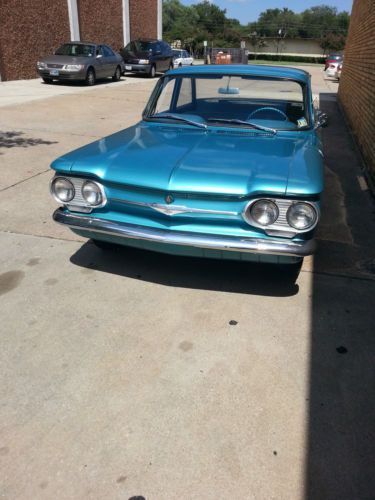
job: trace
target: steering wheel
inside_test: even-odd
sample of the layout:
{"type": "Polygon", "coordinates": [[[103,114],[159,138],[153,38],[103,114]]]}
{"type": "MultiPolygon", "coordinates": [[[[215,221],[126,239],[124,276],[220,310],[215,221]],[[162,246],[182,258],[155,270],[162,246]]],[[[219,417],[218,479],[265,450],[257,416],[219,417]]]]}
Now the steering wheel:
{"type": "Polygon", "coordinates": [[[274,107],[262,107],[253,111],[248,117],[248,119],[250,119],[256,114],[262,111],[271,111],[280,114],[284,119],[284,121],[288,121],[289,120],[287,115],[282,111],[274,107]]]}

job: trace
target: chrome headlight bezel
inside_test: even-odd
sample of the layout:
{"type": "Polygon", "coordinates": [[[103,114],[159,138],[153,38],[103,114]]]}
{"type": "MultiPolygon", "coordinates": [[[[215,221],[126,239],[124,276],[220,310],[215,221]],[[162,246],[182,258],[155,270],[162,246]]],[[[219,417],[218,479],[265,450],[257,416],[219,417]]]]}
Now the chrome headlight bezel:
{"type": "Polygon", "coordinates": [[[264,198],[266,199],[259,199],[252,203],[247,214],[248,218],[260,227],[264,227],[265,228],[275,223],[279,216],[279,210],[277,204],[272,200],[264,198]],[[266,213],[265,206],[272,214],[272,219],[265,223],[261,222],[261,217],[257,217],[255,213],[256,207],[263,205],[263,213],[266,213]]]}
{"type": "Polygon", "coordinates": [[[299,234],[310,232],[316,227],[319,221],[320,215],[319,203],[314,201],[299,200],[282,198],[261,197],[251,200],[246,204],[242,212],[242,216],[246,223],[252,226],[263,230],[267,234],[271,236],[293,237],[299,234]],[[288,222],[287,214],[292,206],[299,203],[307,205],[314,211],[315,217],[313,223],[308,227],[304,229],[300,229],[293,226],[288,222]],[[254,204],[260,201],[264,201],[266,200],[273,203],[278,207],[278,217],[273,224],[263,225],[254,220],[251,214],[251,209],[254,204]]]}
{"type": "Polygon", "coordinates": [[[88,206],[96,207],[100,206],[103,202],[103,194],[102,190],[99,185],[99,184],[94,181],[88,180],[86,180],[82,185],[81,189],[81,193],[83,198],[86,202],[88,206]],[[99,201],[96,203],[91,202],[93,201],[89,201],[88,197],[85,193],[85,188],[88,189],[89,187],[94,188],[96,193],[99,197],[99,201]]]}
{"type": "Polygon", "coordinates": [[[57,174],[50,180],[50,192],[53,197],[59,204],[63,204],[65,206],[71,211],[90,213],[92,210],[100,208],[106,205],[107,201],[105,190],[103,185],[95,180],[88,178],[66,176],[57,174]],[[60,178],[62,178],[68,181],[73,185],[75,192],[73,198],[66,202],[63,201],[56,196],[53,188],[55,181],[60,178]],[[92,183],[96,185],[101,195],[101,202],[96,205],[91,204],[83,197],[82,188],[87,183],[92,183]]]}
{"type": "Polygon", "coordinates": [[[316,226],[318,218],[318,213],[314,206],[310,203],[302,201],[297,201],[292,203],[288,209],[286,216],[288,223],[292,228],[300,232],[305,232],[310,231],[316,226]],[[304,227],[299,227],[291,222],[291,212],[298,207],[303,207],[308,209],[312,215],[312,222],[304,227]]]}
{"type": "Polygon", "coordinates": [[[59,203],[61,203],[65,205],[68,204],[74,199],[76,192],[74,185],[70,179],[66,177],[62,176],[56,176],[51,180],[50,187],[50,191],[54,199],[59,203]],[[64,182],[68,184],[69,185],[71,185],[67,187],[67,189],[71,189],[72,193],[72,194],[69,198],[65,199],[66,200],[60,198],[57,193],[56,187],[55,187],[58,182],[64,182]]]}

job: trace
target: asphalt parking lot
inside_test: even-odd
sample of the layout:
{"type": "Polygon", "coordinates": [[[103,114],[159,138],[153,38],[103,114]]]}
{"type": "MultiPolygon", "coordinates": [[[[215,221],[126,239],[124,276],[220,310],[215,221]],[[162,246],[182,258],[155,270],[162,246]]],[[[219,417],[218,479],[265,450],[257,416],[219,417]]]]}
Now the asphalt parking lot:
{"type": "Polygon", "coordinates": [[[306,260],[296,285],[284,284],[265,266],[173,257],[129,249],[105,253],[50,220],[56,205],[49,194],[50,164],[57,156],[137,122],[155,81],[139,78],[100,85],[96,88],[47,86],[36,80],[16,88],[0,82],[0,342],[0,497],[8,499],[127,499],[136,496],[148,499],[286,499],[372,499],[374,492],[373,456],[375,415],[371,390],[374,386],[375,208],[361,170],[361,161],[336,101],[337,83],[324,78],[321,68],[303,66],[313,74],[314,91],[331,122],[323,132],[327,187],[317,255],[306,260]]]}

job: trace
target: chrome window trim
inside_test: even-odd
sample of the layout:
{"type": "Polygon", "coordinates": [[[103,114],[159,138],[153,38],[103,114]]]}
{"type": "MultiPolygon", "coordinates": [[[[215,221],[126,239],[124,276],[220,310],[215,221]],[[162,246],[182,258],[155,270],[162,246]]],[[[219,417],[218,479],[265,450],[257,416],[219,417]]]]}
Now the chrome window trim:
{"type": "Polygon", "coordinates": [[[320,212],[318,204],[314,202],[303,200],[294,200],[282,198],[278,198],[260,197],[249,201],[245,206],[242,212],[242,216],[246,223],[250,225],[264,230],[268,234],[272,235],[276,231],[285,233],[285,237],[293,237],[296,235],[312,231],[318,224],[320,217],[320,212]],[[290,207],[297,203],[304,203],[309,205],[316,211],[316,219],[313,225],[306,229],[300,231],[289,224],[287,218],[287,213],[290,207]],[[250,210],[252,205],[256,202],[261,200],[265,200],[273,202],[277,205],[279,212],[278,218],[274,223],[267,226],[262,225],[256,222],[251,216],[250,210]]]}
{"type": "Polygon", "coordinates": [[[50,192],[53,198],[60,204],[62,204],[72,211],[79,211],[80,208],[84,208],[85,213],[90,213],[94,209],[103,208],[107,203],[107,198],[104,187],[101,183],[93,179],[89,178],[74,177],[57,174],[50,181],[50,192]],[[74,188],[75,193],[73,198],[69,202],[65,203],[56,196],[52,188],[54,181],[59,178],[66,179],[72,183],[74,188]],[[92,182],[96,184],[99,188],[102,196],[102,203],[98,205],[92,205],[86,202],[83,197],[82,192],[82,186],[87,182],[92,182]]]}

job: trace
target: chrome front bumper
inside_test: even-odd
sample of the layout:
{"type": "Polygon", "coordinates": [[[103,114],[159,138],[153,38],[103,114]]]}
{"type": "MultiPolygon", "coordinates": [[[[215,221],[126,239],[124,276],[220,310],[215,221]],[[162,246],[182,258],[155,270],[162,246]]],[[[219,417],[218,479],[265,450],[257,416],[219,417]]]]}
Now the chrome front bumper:
{"type": "Polygon", "coordinates": [[[64,212],[61,207],[53,213],[53,218],[56,222],[66,225],[74,230],[85,231],[126,239],[141,240],[158,243],[225,251],[229,251],[270,255],[279,255],[295,257],[302,257],[313,254],[316,246],[314,239],[298,242],[290,240],[251,238],[215,235],[160,229],[106,220],[64,212]]]}

